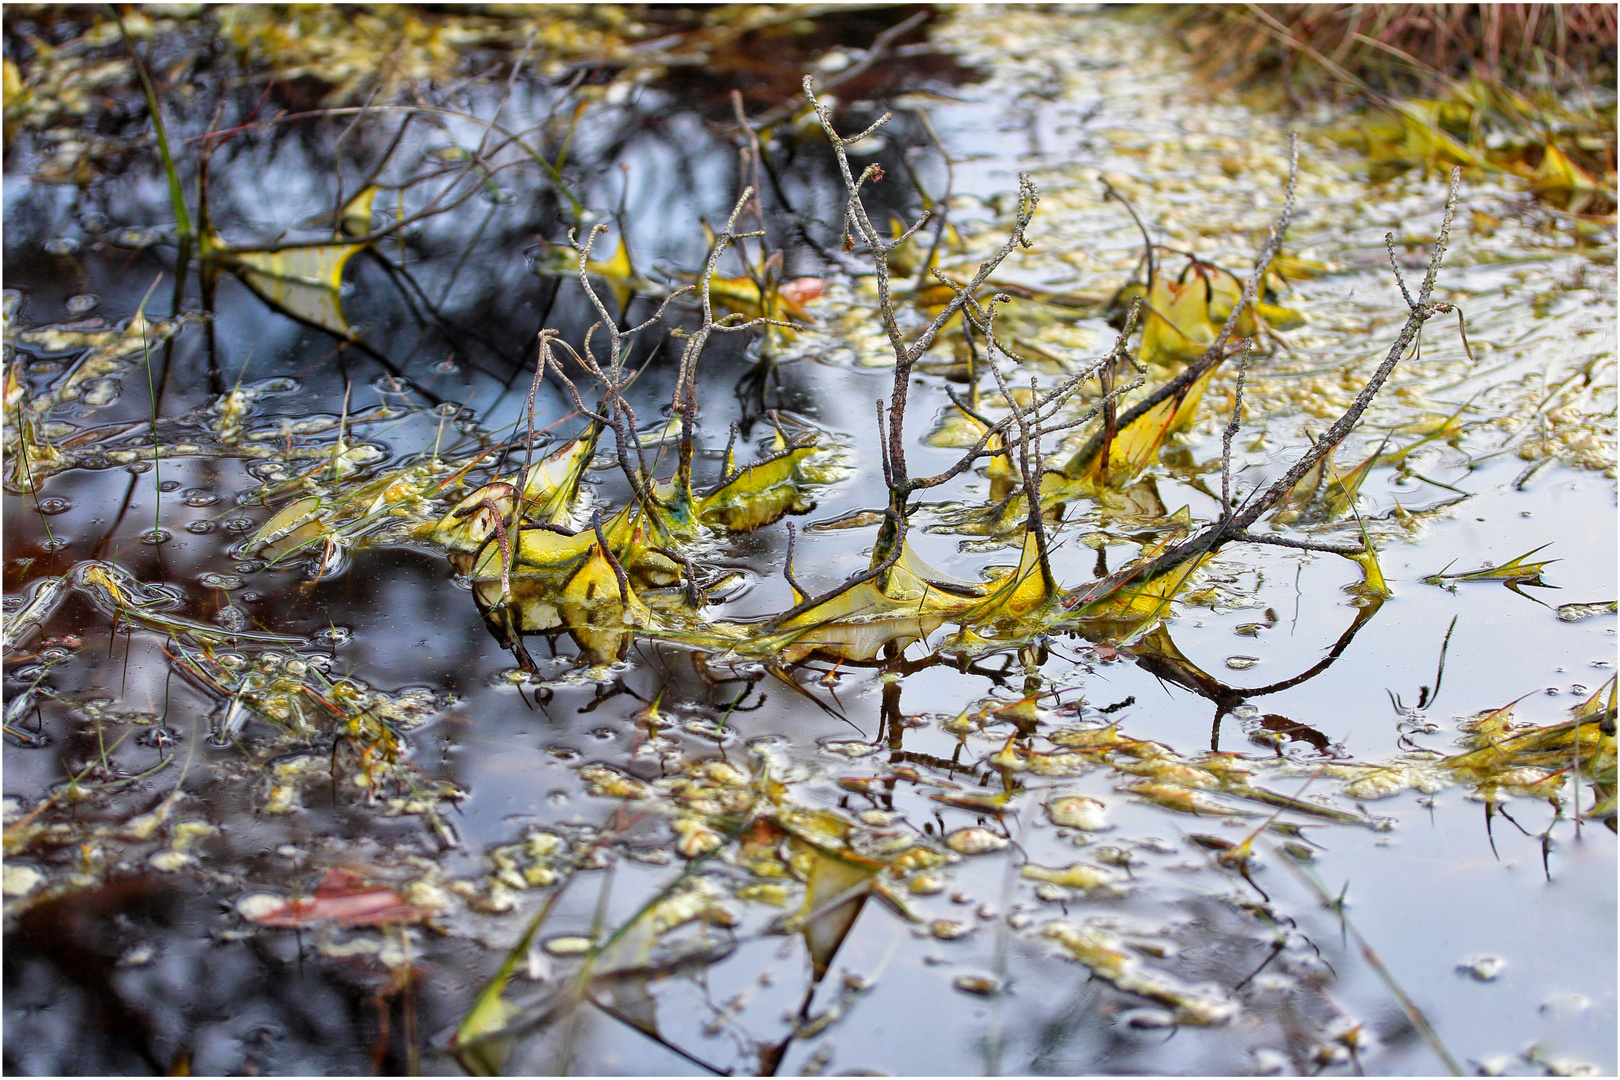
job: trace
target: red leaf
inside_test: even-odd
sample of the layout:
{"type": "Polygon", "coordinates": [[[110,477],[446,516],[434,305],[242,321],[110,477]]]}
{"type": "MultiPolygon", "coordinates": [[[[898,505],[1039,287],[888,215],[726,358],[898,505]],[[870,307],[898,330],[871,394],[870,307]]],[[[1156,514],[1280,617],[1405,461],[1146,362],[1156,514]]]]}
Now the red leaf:
{"type": "Polygon", "coordinates": [[[813,277],[801,277],[782,283],[778,288],[778,292],[781,297],[795,304],[802,304],[823,294],[824,288],[824,280],[813,277]]]}
{"type": "Polygon", "coordinates": [[[371,926],[421,921],[427,913],[406,903],[397,891],[387,886],[370,884],[357,874],[347,870],[333,868],[328,870],[313,896],[295,898],[252,920],[263,927],[294,928],[325,921],[334,922],[341,926],[371,926]]]}

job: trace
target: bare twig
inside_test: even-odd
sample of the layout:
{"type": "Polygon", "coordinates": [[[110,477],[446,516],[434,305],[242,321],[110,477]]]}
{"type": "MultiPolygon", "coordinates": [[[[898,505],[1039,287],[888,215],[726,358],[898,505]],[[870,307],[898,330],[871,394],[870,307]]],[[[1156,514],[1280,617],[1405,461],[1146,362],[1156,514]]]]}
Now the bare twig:
{"type": "Polygon", "coordinates": [[[1427,271],[1406,320],[1381,364],[1349,407],[1294,465],[1262,492],[1256,492],[1246,503],[1209,527],[1158,556],[1149,563],[1105,578],[1070,596],[1066,604],[1079,608],[1107,597],[1126,584],[1154,579],[1233,540],[1253,540],[1247,529],[1282,500],[1355,427],[1391,373],[1409,349],[1426,321],[1439,313],[1442,305],[1431,301],[1434,284],[1443,261],[1456,208],[1462,170],[1453,169],[1442,224],[1431,252],[1427,271]]]}
{"type": "MultiPolygon", "coordinates": [[[[1297,183],[1297,154],[1291,154],[1291,164],[1283,210],[1256,262],[1255,270],[1246,284],[1242,294],[1215,338],[1198,359],[1134,404],[1119,417],[1118,426],[1123,429],[1161,403],[1181,393],[1199,380],[1228,355],[1226,346],[1244,310],[1252,304],[1262,286],[1267,270],[1282,244],[1293,213],[1297,183]]],[[[1076,462],[1088,460],[1097,452],[1104,436],[1099,431],[1070,460],[1076,462]]]]}

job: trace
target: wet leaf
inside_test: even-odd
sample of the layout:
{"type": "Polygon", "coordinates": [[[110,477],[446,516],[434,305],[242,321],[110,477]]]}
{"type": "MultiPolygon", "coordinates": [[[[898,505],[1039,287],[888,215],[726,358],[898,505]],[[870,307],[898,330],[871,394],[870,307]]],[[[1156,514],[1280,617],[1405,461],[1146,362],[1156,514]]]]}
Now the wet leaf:
{"type": "Polygon", "coordinates": [[[1497,566],[1488,566],[1470,571],[1454,573],[1440,573],[1427,580],[1470,582],[1489,581],[1542,585],[1541,575],[1545,567],[1559,560],[1529,561],[1531,556],[1551,545],[1549,542],[1497,566]]]}
{"type": "Polygon", "coordinates": [[[1088,489],[1104,485],[1122,486],[1157,461],[1164,442],[1173,433],[1183,429],[1192,422],[1218,364],[1198,379],[1120,428],[1109,445],[1105,470],[1101,444],[1088,455],[1083,449],[1058,468],[1064,477],[1084,483],[1088,489]]]}
{"type": "MultiPolygon", "coordinates": [[[[598,441],[600,426],[592,423],[583,434],[530,466],[524,481],[522,514],[529,521],[564,526],[571,524],[580,486],[598,441]]],[[[428,533],[429,539],[444,546],[450,552],[469,554],[477,552],[497,534],[497,523],[514,532],[513,502],[516,496],[516,477],[505,477],[486,483],[458,502],[428,533]]]]}
{"type": "Polygon", "coordinates": [[[716,301],[735,312],[750,318],[764,318],[805,323],[813,321],[803,304],[822,293],[821,279],[801,278],[778,284],[768,275],[763,290],[752,278],[745,276],[726,278],[715,276],[709,282],[710,295],[716,301]]]}
{"type": "Polygon", "coordinates": [[[1117,938],[1094,926],[1083,926],[1064,920],[1052,920],[1041,927],[1041,935],[1058,942],[1073,958],[1092,970],[1093,974],[1121,989],[1167,1006],[1174,1011],[1176,1023],[1206,1026],[1226,1023],[1239,1013],[1237,1003],[1226,998],[1196,993],[1178,987],[1165,976],[1143,970],[1140,960],[1123,949],[1117,938]]]}
{"type": "Polygon", "coordinates": [[[1207,275],[1194,273],[1190,281],[1176,282],[1164,275],[1157,275],[1148,290],[1147,299],[1148,304],[1138,356],[1143,363],[1168,364],[1176,360],[1188,361],[1200,358],[1219,330],[1210,316],[1211,284],[1207,275]]]}
{"type": "Polygon", "coordinates": [[[165,634],[180,635],[199,642],[232,641],[250,641],[281,645],[304,645],[304,639],[288,635],[241,630],[232,630],[222,625],[206,623],[166,613],[159,608],[171,599],[166,594],[150,595],[145,586],[126,571],[112,564],[90,560],[75,565],[70,575],[78,589],[106,614],[116,616],[165,634]]]}
{"type": "MultiPolygon", "coordinates": [[[[1097,597],[1076,608],[1076,616],[1088,629],[1108,639],[1120,640],[1138,633],[1166,615],[1174,598],[1181,593],[1198,571],[1212,557],[1207,554],[1197,556],[1144,580],[1140,576],[1149,569],[1157,557],[1182,538],[1178,530],[1170,533],[1144,548],[1136,560],[1083,592],[1097,597]]],[[[1066,605],[1078,598],[1072,597],[1065,600],[1066,605]]]]}
{"type": "Polygon", "coordinates": [[[1375,551],[1369,543],[1358,554],[1345,556],[1362,567],[1364,576],[1362,582],[1347,587],[1346,591],[1375,602],[1379,602],[1392,596],[1393,592],[1390,588],[1383,574],[1375,551]]]}
{"type": "Polygon", "coordinates": [[[621,582],[607,554],[591,533],[587,535],[592,544],[588,555],[564,586],[559,606],[562,622],[594,660],[603,663],[618,659],[628,647],[635,628],[649,628],[656,625],[656,618],[628,584],[621,582]]]}
{"type": "Polygon", "coordinates": [[[884,867],[883,863],[799,841],[800,849],[808,853],[809,861],[805,901],[795,919],[814,963],[817,978],[824,974],[854,924],[871,893],[871,887],[877,875],[884,867]]]}
{"type": "Polygon", "coordinates": [[[340,926],[376,926],[423,921],[430,913],[407,903],[399,893],[391,887],[371,884],[357,873],[339,868],[328,869],[312,896],[293,898],[276,907],[249,917],[258,925],[276,928],[296,928],[323,922],[332,922],[340,926]]]}
{"type": "Polygon", "coordinates": [[[522,1011],[511,1004],[505,996],[506,989],[519,964],[528,954],[537,933],[564,892],[570,877],[552,892],[530,921],[494,976],[485,986],[471,1008],[458,1026],[451,1040],[451,1047],[458,1060],[470,1074],[478,1076],[497,1076],[502,1074],[513,1047],[513,1037],[502,1035],[506,1028],[522,1011]]]}
{"type": "Polygon", "coordinates": [[[1372,468],[1381,463],[1381,448],[1347,474],[1341,473],[1331,460],[1331,454],[1323,462],[1330,478],[1326,494],[1327,509],[1326,520],[1335,521],[1349,516],[1354,512],[1361,488],[1372,468]]]}
{"type": "Polygon", "coordinates": [[[342,308],[342,274],[347,261],[363,248],[364,244],[331,244],[266,251],[220,248],[221,256],[251,290],[272,307],[324,329],[345,340],[354,340],[358,337],[348,323],[342,308]]]}
{"type": "Polygon", "coordinates": [[[1422,167],[1425,172],[1445,170],[1453,166],[1490,171],[1496,170],[1443,129],[1441,118],[1448,103],[1432,100],[1408,99],[1389,103],[1393,111],[1367,121],[1361,128],[1364,144],[1375,171],[1384,175],[1410,167],[1422,167]]]}
{"type": "Polygon", "coordinates": [[[4,640],[7,650],[20,648],[37,629],[54,614],[71,590],[71,582],[67,576],[40,578],[28,586],[24,602],[4,618],[4,640]]]}
{"type": "Polygon", "coordinates": [[[1542,163],[1527,177],[1532,191],[1572,213],[1582,213],[1602,197],[1602,188],[1588,173],[1573,162],[1555,145],[1549,142],[1545,145],[1542,163]]]}
{"type": "Polygon", "coordinates": [[[805,481],[800,467],[820,449],[812,444],[785,448],[766,459],[738,472],[724,483],[698,500],[698,512],[704,522],[738,533],[749,532],[779,520],[784,514],[808,512],[816,505],[802,493],[805,481]]]}
{"type": "Polygon", "coordinates": [[[325,532],[323,525],[329,514],[322,499],[316,496],[308,496],[293,501],[274,515],[250,538],[248,550],[265,550],[274,560],[320,538],[325,532]]]}

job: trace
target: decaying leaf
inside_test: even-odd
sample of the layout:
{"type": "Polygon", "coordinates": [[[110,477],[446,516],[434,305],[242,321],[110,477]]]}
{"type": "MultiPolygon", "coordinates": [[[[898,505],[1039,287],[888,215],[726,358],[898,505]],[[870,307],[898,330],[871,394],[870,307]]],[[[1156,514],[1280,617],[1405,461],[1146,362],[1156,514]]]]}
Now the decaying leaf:
{"type": "Polygon", "coordinates": [[[297,928],[324,922],[346,927],[373,926],[419,922],[431,913],[410,904],[392,887],[370,883],[358,873],[340,868],[330,868],[311,895],[295,897],[276,906],[249,915],[250,920],[261,926],[276,928],[297,928]]]}
{"type": "Polygon", "coordinates": [[[1125,950],[1120,942],[1107,932],[1090,925],[1082,926],[1066,920],[1052,920],[1041,927],[1042,935],[1057,942],[1076,960],[1088,967],[1098,977],[1125,991],[1162,1004],[1173,1010],[1177,1023],[1204,1026],[1224,1024],[1238,1014],[1238,1004],[1230,999],[1192,992],[1177,986],[1166,977],[1143,969],[1140,959],[1125,950]]]}

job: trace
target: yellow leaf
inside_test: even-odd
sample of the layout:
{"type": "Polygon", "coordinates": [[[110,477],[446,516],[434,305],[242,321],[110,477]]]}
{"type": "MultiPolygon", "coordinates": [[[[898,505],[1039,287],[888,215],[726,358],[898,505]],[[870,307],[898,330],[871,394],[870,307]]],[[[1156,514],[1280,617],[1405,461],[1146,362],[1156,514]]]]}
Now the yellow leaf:
{"type": "Polygon", "coordinates": [[[1324,461],[1330,479],[1327,492],[1327,520],[1339,520],[1352,512],[1359,496],[1359,491],[1370,471],[1380,460],[1380,452],[1376,452],[1347,474],[1340,474],[1336,466],[1332,463],[1330,454],[1324,461]]]}
{"type": "Polygon", "coordinates": [[[1078,454],[1059,469],[1069,479],[1089,481],[1093,485],[1104,481],[1111,486],[1122,485],[1156,462],[1163,443],[1169,434],[1191,425],[1202,397],[1219,365],[1215,364],[1202,376],[1173,396],[1162,401],[1118,430],[1109,446],[1106,473],[1101,469],[1102,453],[1100,444],[1095,452],[1083,458],[1078,454]]]}
{"type": "Polygon", "coordinates": [[[1138,357],[1143,363],[1168,364],[1178,360],[1193,360],[1201,356],[1218,332],[1210,317],[1211,284],[1201,275],[1194,273],[1189,281],[1180,284],[1158,274],[1149,290],[1148,303],[1138,357]]]}
{"type": "Polygon", "coordinates": [[[1053,597],[1041,570],[1038,537],[1033,531],[1027,531],[1024,537],[1019,566],[1013,573],[994,585],[991,592],[982,602],[965,610],[960,617],[964,625],[980,625],[988,622],[1019,618],[1028,615],[1050,602],[1053,597]]]}
{"type": "Polygon", "coordinates": [[[317,540],[325,530],[325,523],[329,515],[323,508],[323,500],[315,496],[307,496],[295,500],[272,516],[255,534],[248,544],[248,550],[263,548],[274,560],[317,540]]]}
{"type": "Polygon", "coordinates": [[[1541,164],[1529,178],[1531,189],[1551,201],[1562,205],[1568,212],[1581,213],[1596,199],[1601,190],[1596,181],[1554,145],[1547,143],[1541,164]]]}
{"type": "Polygon", "coordinates": [[[342,232],[349,236],[367,236],[372,230],[373,220],[372,205],[379,188],[375,185],[370,185],[344,206],[339,216],[339,225],[342,232]]]}
{"type": "MultiPolygon", "coordinates": [[[[585,468],[590,461],[601,428],[593,422],[582,435],[529,467],[524,487],[524,518],[560,525],[566,524],[585,468]]],[[[482,486],[464,498],[432,528],[428,538],[452,552],[476,553],[496,532],[496,522],[504,522],[509,529],[514,528],[513,517],[514,477],[505,477],[482,486]]]]}
{"type": "Polygon", "coordinates": [[[803,512],[815,505],[803,496],[799,482],[799,465],[818,450],[816,446],[801,446],[788,449],[741,471],[698,501],[699,516],[706,524],[717,525],[735,533],[749,532],[774,522],[790,511],[803,512]]]}
{"type": "Polygon", "coordinates": [[[1378,600],[1386,599],[1393,595],[1383,575],[1374,549],[1369,544],[1362,552],[1346,557],[1362,566],[1364,573],[1364,582],[1347,587],[1347,590],[1358,595],[1378,600]]]}
{"type": "Polygon", "coordinates": [[[1545,567],[1558,560],[1528,562],[1529,558],[1551,544],[1544,544],[1499,566],[1485,567],[1472,571],[1453,574],[1440,574],[1440,578],[1465,582],[1488,581],[1518,582],[1539,584],[1541,575],[1545,567]]]}
{"type": "Polygon", "coordinates": [[[854,923],[870,893],[869,885],[884,867],[884,863],[843,852],[833,853],[795,838],[793,846],[807,853],[810,861],[804,905],[799,914],[800,928],[814,963],[817,977],[824,973],[854,923]]]}
{"type": "Polygon", "coordinates": [[[346,340],[355,340],[357,336],[348,323],[341,307],[342,272],[346,263],[364,244],[332,244],[270,251],[232,251],[224,248],[223,254],[244,284],[268,304],[296,318],[320,327],[346,340]]]}

